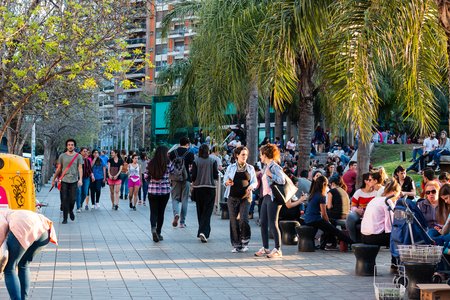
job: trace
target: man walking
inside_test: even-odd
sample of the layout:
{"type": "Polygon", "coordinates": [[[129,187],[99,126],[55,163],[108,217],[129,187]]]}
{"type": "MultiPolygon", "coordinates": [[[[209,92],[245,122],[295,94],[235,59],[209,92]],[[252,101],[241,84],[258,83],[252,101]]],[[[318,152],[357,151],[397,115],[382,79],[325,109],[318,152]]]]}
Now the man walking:
{"type": "Polygon", "coordinates": [[[61,186],[60,190],[61,196],[61,202],[63,213],[63,220],[62,224],[67,224],[67,218],[69,214],[72,221],[76,220],[73,211],[76,198],[77,189],[82,186],[83,171],[82,167],[84,162],[82,156],[75,152],[76,141],[72,139],[68,139],[66,142],[66,151],[59,156],[57,168],[52,183],[52,188],[56,182],[61,182],[61,186]]]}
{"type": "Polygon", "coordinates": [[[191,178],[189,170],[194,160],[194,154],[189,151],[190,142],[187,137],[182,137],[180,140],[180,146],[169,153],[169,158],[172,163],[173,167],[172,173],[170,174],[171,184],[171,195],[174,218],[172,223],[173,227],[177,227],[180,222],[180,228],[186,228],[185,220],[187,212],[191,178]],[[181,212],[179,209],[179,205],[181,202],[181,212]]]}

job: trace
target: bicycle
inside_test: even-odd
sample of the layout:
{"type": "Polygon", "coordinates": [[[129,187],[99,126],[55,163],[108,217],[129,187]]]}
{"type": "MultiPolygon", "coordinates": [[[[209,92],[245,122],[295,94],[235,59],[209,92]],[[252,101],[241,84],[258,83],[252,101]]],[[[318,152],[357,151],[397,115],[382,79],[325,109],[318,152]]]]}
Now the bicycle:
{"type": "Polygon", "coordinates": [[[34,173],[33,177],[33,181],[35,189],[36,192],[40,192],[42,188],[43,184],[42,179],[42,175],[40,170],[36,170],[34,173]]]}

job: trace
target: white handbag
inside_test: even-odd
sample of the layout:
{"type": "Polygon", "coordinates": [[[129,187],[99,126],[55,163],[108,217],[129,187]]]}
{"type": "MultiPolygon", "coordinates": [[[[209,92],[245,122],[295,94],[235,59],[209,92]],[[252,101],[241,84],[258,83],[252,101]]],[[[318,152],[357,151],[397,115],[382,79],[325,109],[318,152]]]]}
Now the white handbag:
{"type": "Polygon", "coordinates": [[[9,256],[9,252],[7,246],[7,242],[6,244],[7,239],[5,237],[5,239],[1,246],[0,247],[0,274],[3,273],[5,267],[8,261],[9,256]]]}

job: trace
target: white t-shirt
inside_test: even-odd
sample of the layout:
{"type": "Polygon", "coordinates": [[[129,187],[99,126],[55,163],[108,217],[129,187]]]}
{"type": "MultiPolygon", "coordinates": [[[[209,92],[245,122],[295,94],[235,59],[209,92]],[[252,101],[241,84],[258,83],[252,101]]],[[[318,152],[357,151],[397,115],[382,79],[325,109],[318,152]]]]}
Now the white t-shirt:
{"type": "Polygon", "coordinates": [[[295,150],[296,144],[292,142],[289,140],[286,144],[286,149],[291,150],[295,150]]]}
{"type": "Polygon", "coordinates": [[[430,139],[429,137],[424,140],[423,145],[425,147],[424,150],[425,152],[429,152],[433,150],[433,148],[437,148],[439,146],[439,142],[436,138],[432,139],[430,139]]]}

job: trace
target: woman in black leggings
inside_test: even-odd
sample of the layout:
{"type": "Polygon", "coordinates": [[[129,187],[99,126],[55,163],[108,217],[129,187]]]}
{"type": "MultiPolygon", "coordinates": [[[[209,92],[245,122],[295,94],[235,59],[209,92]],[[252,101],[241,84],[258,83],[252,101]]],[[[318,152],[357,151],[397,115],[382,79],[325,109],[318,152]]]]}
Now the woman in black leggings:
{"type": "Polygon", "coordinates": [[[285,180],[283,176],[283,169],[276,163],[280,158],[280,152],[277,146],[273,144],[267,144],[261,147],[260,152],[261,162],[265,164],[261,181],[262,182],[263,196],[261,208],[260,222],[261,226],[261,231],[263,247],[254,254],[259,257],[265,255],[269,258],[273,258],[282,257],[282,252],[280,246],[280,236],[281,236],[278,224],[279,213],[282,205],[274,201],[271,189],[271,185],[274,181],[278,184],[285,184],[285,180]],[[275,246],[271,252],[269,249],[269,228],[274,237],[275,246]]]}
{"type": "Polygon", "coordinates": [[[94,179],[90,185],[90,189],[91,203],[94,209],[99,209],[99,201],[101,193],[102,184],[106,181],[106,166],[104,162],[100,159],[98,150],[93,150],[91,155],[92,167],[92,172],[94,179]]]}

